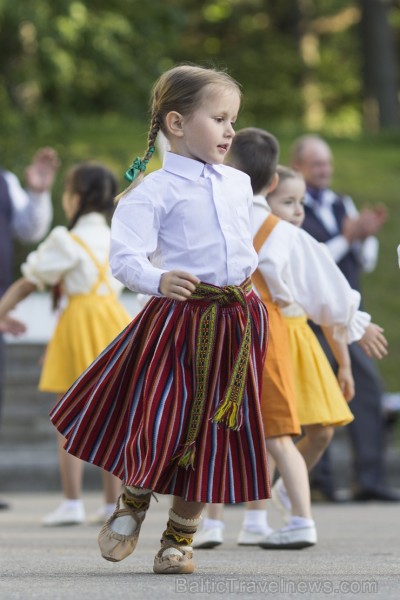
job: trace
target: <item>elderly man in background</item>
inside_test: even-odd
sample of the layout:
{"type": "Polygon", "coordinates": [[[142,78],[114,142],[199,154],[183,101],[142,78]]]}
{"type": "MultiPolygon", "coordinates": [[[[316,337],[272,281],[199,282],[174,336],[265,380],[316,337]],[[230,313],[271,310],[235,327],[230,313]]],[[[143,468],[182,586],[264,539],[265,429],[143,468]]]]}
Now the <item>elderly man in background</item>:
{"type": "MultiPolygon", "coordinates": [[[[52,207],[50,193],[59,164],[56,152],[50,148],[44,148],[37,151],[25,173],[27,191],[22,188],[16,176],[12,173],[0,168],[0,297],[12,282],[13,258],[13,250],[14,240],[17,239],[25,243],[35,243],[45,236],[50,226],[52,218],[52,207]]],[[[23,325],[9,317],[0,323],[0,412],[2,408],[4,385],[4,368],[5,350],[2,332],[9,332],[13,334],[23,333],[23,325]]],[[[0,500],[0,509],[6,509],[8,505],[0,500]]]]}
{"type": "MultiPolygon", "coordinates": [[[[292,167],[303,174],[307,188],[305,199],[305,217],[303,228],[316,239],[324,244],[353,288],[360,291],[361,272],[372,272],[376,266],[378,255],[378,241],[374,235],[381,229],[387,218],[386,208],[381,205],[371,208],[363,208],[359,213],[350,196],[342,196],[329,189],[333,173],[332,154],[327,142],[317,136],[307,135],[295,140],[292,151],[292,167]]],[[[355,385],[355,395],[350,407],[356,419],[347,427],[352,443],[354,459],[354,501],[400,501],[400,496],[384,484],[384,467],[385,423],[382,408],[383,385],[375,365],[357,343],[349,346],[355,385]]],[[[337,500],[328,450],[312,473],[312,485],[326,500],[337,500]]],[[[332,365],[336,369],[335,360],[320,329],[314,326],[314,330],[332,365]]]]}

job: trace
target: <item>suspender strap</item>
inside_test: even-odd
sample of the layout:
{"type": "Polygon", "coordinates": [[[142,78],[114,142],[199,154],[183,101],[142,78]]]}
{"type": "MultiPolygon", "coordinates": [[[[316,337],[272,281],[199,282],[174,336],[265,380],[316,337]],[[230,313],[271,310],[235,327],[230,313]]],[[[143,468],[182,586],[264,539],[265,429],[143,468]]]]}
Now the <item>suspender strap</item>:
{"type": "MultiPolygon", "coordinates": [[[[274,215],[270,214],[262,224],[254,237],[253,244],[256,251],[258,253],[275,227],[280,221],[280,219],[274,215]]],[[[272,302],[272,298],[268,287],[259,269],[258,269],[251,275],[256,288],[265,302],[272,302]]]]}
{"type": "Polygon", "coordinates": [[[98,279],[97,279],[89,293],[92,294],[96,294],[101,284],[105,284],[110,292],[110,293],[114,293],[109,281],[107,274],[108,274],[109,263],[107,258],[104,264],[101,264],[88,245],[80,238],[74,233],[70,233],[70,235],[77,244],[82,247],[89,256],[96,267],[98,271],[98,279]]]}
{"type": "Polygon", "coordinates": [[[256,251],[258,253],[268,237],[277,224],[281,221],[279,218],[272,214],[269,214],[268,216],[262,224],[254,237],[253,244],[256,251]]]}

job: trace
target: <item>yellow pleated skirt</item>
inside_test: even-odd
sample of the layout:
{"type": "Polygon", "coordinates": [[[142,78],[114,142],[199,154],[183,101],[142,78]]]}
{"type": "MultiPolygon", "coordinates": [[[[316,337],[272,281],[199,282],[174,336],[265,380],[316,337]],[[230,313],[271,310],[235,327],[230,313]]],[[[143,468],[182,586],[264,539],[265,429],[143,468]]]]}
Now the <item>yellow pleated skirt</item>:
{"type": "Polygon", "coordinates": [[[67,391],[76,380],[117,335],[126,327],[132,319],[114,294],[103,296],[96,294],[70,296],[67,306],[61,315],[52,338],[47,348],[39,385],[39,390],[59,394],[67,391]]]}
{"type": "Polygon", "coordinates": [[[285,317],[289,332],[290,348],[294,373],[297,407],[298,415],[301,425],[319,424],[324,426],[331,425],[336,426],[345,425],[352,421],[354,417],[341,391],[335,375],[318,340],[308,324],[306,317],[285,317]]]}

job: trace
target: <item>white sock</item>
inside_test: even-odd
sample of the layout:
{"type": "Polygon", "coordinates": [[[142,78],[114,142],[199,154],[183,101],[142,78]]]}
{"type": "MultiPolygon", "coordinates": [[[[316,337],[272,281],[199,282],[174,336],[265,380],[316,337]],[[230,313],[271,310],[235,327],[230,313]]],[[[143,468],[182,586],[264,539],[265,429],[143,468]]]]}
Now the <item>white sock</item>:
{"type": "MultiPolygon", "coordinates": [[[[111,530],[121,535],[130,536],[134,533],[137,528],[137,524],[135,520],[131,515],[125,515],[115,518],[110,525],[111,530]]],[[[151,490],[130,486],[126,486],[129,491],[130,492],[135,495],[146,495],[152,492],[151,490]]],[[[145,510],[137,513],[138,517],[141,518],[145,514],[145,510]]]]}
{"type": "Polygon", "coordinates": [[[201,515],[198,519],[192,518],[188,518],[182,517],[176,513],[173,509],[174,508],[170,508],[169,511],[169,519],[171,519],[174,523],[185,526],[195,527],[197,528],[201,521],[201,515]]]}
{"type": "Polygon", "coordinates": [[[203,521],[203,529],[205,530],[217,528],[222,529],[224,529],[225,525],[223,521],[221,520],[213,519],[205,517],[203,521]]]}
{"type": "MultiPolygon", "coordinates": [[[[111,522],[110,528],[115,532],[119,534],[129,536],[133,534],[137,528],[137,524],[135,520],[129,515],[128,515],[118,517],[111,522]]],[[[142,513],[138,513],[139,517],[142,513]]]]}
{"type": "Polygon", "coordinates": [[[258,510],[245,510],[243,522],[243,529],[244,529],[250,532],[259,533],[264,535],[268,535],[271,531],[271,529],[268,524],[267,517],[267,510],[258,510]]]}
{"type": "Polygon", "coordinates": [[[298,516],[291,516],[289,521],[287,527],[283,528],[286,530],[290,530],[303,528],[310,527],[314,526],[315,524],[314,520],[298,516]]]}

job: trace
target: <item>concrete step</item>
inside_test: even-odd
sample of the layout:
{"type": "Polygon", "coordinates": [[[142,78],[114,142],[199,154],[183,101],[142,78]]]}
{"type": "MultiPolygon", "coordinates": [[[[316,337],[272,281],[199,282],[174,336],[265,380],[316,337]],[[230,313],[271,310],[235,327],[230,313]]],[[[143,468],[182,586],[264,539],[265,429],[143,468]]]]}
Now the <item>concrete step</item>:
{"type": "Polygon", "coordinates": [[[45,344],[20,344],[16,345],[8,344],[6,348],[6,366],[5,395],[2,419],[1,442],[11,446],[17,442],[32,445],[39,445],[54,438],[54,429],[49,421],[48,414],[55,401],[54,395],[40,392],[37,388],[41,369],[40,360],[45,350],[45,344]]]}
{"type": "MultiPolygon", "coordinates": [[[[58,465],[56,437],[53,431],[53,440],[38,444],[20,444],[22,445],[0,443],[0,492],[11,491],[52,491],[61,490],[60,477],[58,465]]],[[[101,490],[101,470],[94,465],[85,464],[83,487],[87,490],[101,490]]]]}

